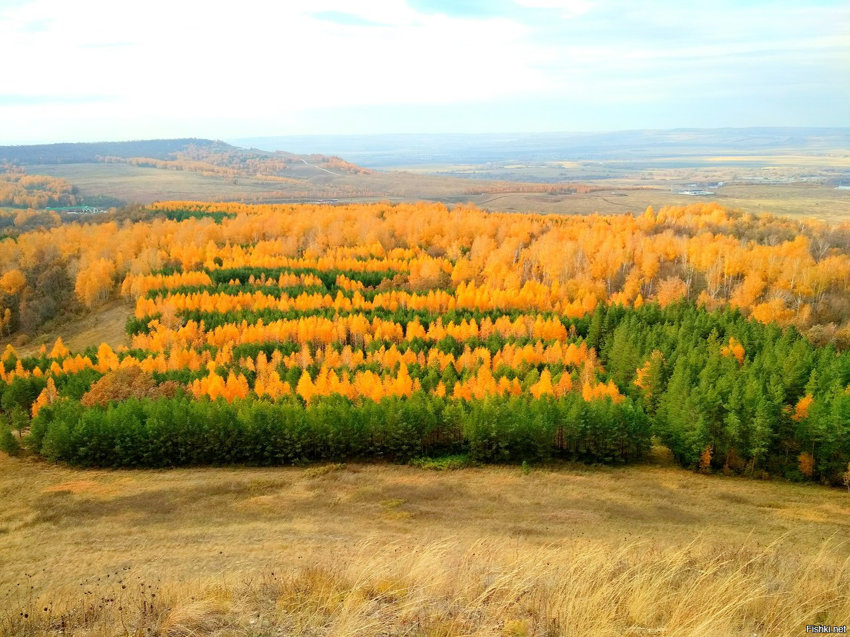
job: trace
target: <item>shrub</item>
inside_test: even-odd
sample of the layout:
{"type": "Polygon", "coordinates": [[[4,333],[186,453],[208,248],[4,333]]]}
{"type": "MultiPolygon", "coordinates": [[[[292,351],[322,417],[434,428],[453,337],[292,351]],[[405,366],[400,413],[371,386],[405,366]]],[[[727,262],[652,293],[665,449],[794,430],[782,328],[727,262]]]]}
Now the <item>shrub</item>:
{"type": "Polygon", "coordinates": [[[0,450],[10,455],[17,455],[20,450],[20,443],[13,433],[9,422],[4,418],[0,420],[0,450]]]}
{"type": "Polygon", "coordinates": [[[167,381],[163,384],[157,385],[154,377],[137,366],[131,366],[109,372],[92,384],[90,389],[81,397],[80,402],[85,406],[104,406],[111,401],[122,401],[131,398],[150,398],[173,397],[180,387],[175,381],[167,381]]]}

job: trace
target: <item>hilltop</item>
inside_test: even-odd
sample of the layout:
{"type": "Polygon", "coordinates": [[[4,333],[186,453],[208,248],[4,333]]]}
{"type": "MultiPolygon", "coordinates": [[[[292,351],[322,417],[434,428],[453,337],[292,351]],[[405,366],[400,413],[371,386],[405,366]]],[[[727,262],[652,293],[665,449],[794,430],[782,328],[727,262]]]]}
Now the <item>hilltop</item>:
{"type": "Polygon", "coordinates": [[[206,149],[217,152],[227,151],[236,148],[223,142],[196,138],[172,139],[79,143],[59,143],[32,145],[20,145],[0,146],[0,162],[17,164],[22,166],[48,164],[93,163],[100,161],[104,157],[121,157],[125,158],[146,157],[164,160],[175,158],[178,154],[193,149],[206,149]]]}

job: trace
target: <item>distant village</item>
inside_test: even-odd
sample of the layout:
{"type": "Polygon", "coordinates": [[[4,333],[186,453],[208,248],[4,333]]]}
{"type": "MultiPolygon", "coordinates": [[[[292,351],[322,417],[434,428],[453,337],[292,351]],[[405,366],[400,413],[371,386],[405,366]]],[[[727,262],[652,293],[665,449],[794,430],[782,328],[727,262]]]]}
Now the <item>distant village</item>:
{"type": "Polygon", "coordinates": [[[59,213],[78,214],[94,214],[106,212],[106,208],[83,205],[77,205],[79,206],[59,207],[50,207],[46,209],[59,213]]]}
{"type": "Polygon", "coordinates": [[[684,190],[676,191],[676,194],[690,196],[710,196],[715,194],[717,189],[725,185],[725,182],[721,181],[720,182],[701,184],[688,184],[684,190]]]}

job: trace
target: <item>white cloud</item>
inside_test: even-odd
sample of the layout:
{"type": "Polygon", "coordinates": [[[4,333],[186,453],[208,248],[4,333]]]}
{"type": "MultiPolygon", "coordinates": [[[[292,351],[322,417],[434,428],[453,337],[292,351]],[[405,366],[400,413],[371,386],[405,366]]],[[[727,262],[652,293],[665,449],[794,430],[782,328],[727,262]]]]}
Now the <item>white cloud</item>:
{"type": "MultiPolygon", "coordinates": [[[[755,87],[783,74],[791,79],[773,92],[790,91],[805,78],[814,101],[818,94],[835,97],[847,81],[848,42],[841,27],[850,21],[847,5],[815,7],[789,5],[739,6],[730,1],[721,7],[677,5],[651,0],[638,5],[624,0],[514,0],[518,8],[510,17],[462,17],[417,12],[403,0],[326,0],[298,1],[244,0],[228,4],[196,0],[149,0],[134,5],[107,0],[35,0],[10,6],[0,1],[0,58],[7,60],[0,97],[0,143],[36,138],[63,139],[181,135],[228,136],[287,132],[306,113],[343,113],[344,109],[414,105],[444,109],[456,104],[505,100],[562,100],[567,104],[622,106],[626,118],[629,104],[655,102],[659,109],[677,110],[676,94],[751,96],[755,87]],[[327,19],[327,15],[355,15],[350,25],[327,19]],[[557,10],[560,19],[531,9],[557,10]]],[[[531,107],[505,122],[506,131],[531,127],[531,107]]],[[[415,132],[418,121],[413,117],[399,126],[415,132]]],[[[343,130],[346,122],[328,121],[328,129],[343,130]]],[[[445,128],[464,128],[459,120],[445,128]]],[[[597,127],[623,128],[615,122],[597,127]]]]}
{"type": "Polygon", "coordinates": [[[559,10],[564,17],[574,17],[582,15],[592,10],[595,4],[592,0],[513,0],[516,4],[526,8],[547,9],[559,10]]]}
{"type": "Polygon", "coordinates": [[[302,5],[244,0],[236,5],[149,0],[128,15],[125,4],[104,0],[40,0],[4,16],[0,25],[0,56],[27,61],[7,67],[4,81],[20,95],[109,95],[125,101],[124,107],[140,114],[254,116],[299,109],[345,105],[408,103],[443,103],[540,89],[546,79],[532,65],[535,51],[522,40],[528,28],[502,18],[474,21],[417,14],[400,1],[384,0],[353,7],[361,18],[389,26],[352,27],[319,20],[311,14],[321,10],[353,11],[350,3],[328,0],[302,5]],[[26,25],[37,21],[45,27],[39,32],[27,31],[26,25]]]}

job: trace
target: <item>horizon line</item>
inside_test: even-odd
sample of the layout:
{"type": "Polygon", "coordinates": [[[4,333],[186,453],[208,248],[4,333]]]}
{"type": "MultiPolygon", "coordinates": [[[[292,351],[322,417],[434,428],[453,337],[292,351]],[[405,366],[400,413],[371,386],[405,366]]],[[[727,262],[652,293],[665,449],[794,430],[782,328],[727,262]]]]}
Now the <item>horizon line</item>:
{"type": "Polygon", "coordinates": [[[22,143],[0,143],[0,146],[12,147],[35,146],[45,146],[67,144],[92,144],[195,140],[227,143],[247,140],[283,138],[308,138],[312,137],[331,138],[351,137],[356,138],[396,137],[404,136],[413,137],[480,137],[510,135],[540,136],[545,135],[588,135],[645,132],[716,131],[732,130],[739,131],[751,130],[772,131],[788,130],[845,131],[850,132],[850,126],[808,126],[791,125],[787,126],[737,126],[650,128],[599,129],[593,130],[572,130],[566,129],[543,131],[515,130],[511,131],[471,132],[410,132],[350,133],[300,133],[262,134],[242,136],[208,137],[192,136],[109,139],[101,139],[89,141],[65,141],[22,143]]]}

